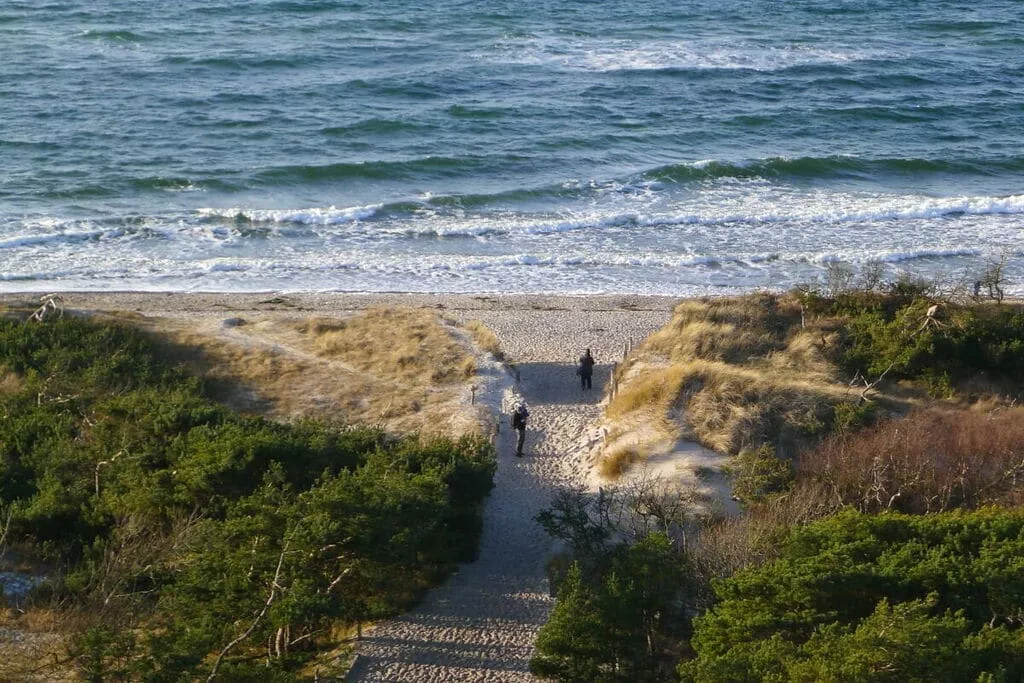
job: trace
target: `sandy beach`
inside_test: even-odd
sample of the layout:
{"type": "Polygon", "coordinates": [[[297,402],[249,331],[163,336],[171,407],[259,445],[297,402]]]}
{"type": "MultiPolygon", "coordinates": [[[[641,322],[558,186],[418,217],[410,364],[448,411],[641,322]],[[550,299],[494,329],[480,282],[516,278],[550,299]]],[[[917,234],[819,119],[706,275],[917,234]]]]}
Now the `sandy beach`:
{"type": "MultiPolygon", "coordinates": [[[[366,631],[350,676],[352,681],[532,681],[528,668],[535,637],[552,605],[545,566],[553,544],[534,520],[558,487],[588,486],[587,447],[601,438],[595,426],[601,412],[599,404],[614,361],[621,360],[625,347],[639,342],[669,319],[675,299],[663,297],[608,296],[575,297],[530,295],[499,296],[386,294],[65,293],[61,301],[66,312],[129,312],[143,317],[182,318],[199,325],[239,317],[282,318],[343,315],[380,305],[433,309],[456,321],[480,320],[494,332],[517,374],[500,369],[477,398],[490,407],[499,423],[497,483],[486,504],[483,536],[478,561],[464,566],[443,585],[432,591],[416,609],[366,631]],[[514,458],[513,433],[499,408],[513,390],[527,399],[531,413],[524,458],[514,458]],[[588,346],[597,360],[592,391],[583,392],[574,373],[576,359],[588,346]]],[[[30,294],[0,296],[1,305],[27,307],[38,304],[38,296],[30,294]]]]}

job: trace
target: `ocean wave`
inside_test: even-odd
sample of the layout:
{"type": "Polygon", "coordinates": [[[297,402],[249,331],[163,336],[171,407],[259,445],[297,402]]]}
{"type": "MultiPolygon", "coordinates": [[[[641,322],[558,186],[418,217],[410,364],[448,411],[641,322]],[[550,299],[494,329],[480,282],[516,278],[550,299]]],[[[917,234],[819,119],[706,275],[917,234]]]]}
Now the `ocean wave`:
{"type": "MultiPolygon", "coordinates": [[[[431,156],[399,161],[373,161],[319,165],[296,165],[271,168],[257,173],[257,179],[272,185],[283,183],[296,183],[358,179],[376,180],[405,179],[427,175],[432,178],[458,176],[491,168],[498,161],[484,157],[452,157],[431,156]]],[[[504,155],[502,161],[522,160],[504,155]]]]}
{"type": "Polygon", "coordinates": [[[622,228],[666,228],[682,226],[714,226],[730,224],[815,224],[866,223],[897,220],[903,221],[935,219],[959,215],[1024,215],[1024,194],[1006,197],[960,197],[935,199],[911,198],[874,198],[857,201],[841,210],[836,210],[832,202],[818,202],[804,209],[799,207],[759,213],[702,212],[650,214],[634,211],[543,219],[532,217],[511,215],[500,217],[459,217],[457,224],[447,223],[445,217],[439,217],[436,222],[428,221],[404,225],[401,231],[414,235],[453,237],[477,237],[482,235],[515,234],[543,235],[585,230],[596,230],[622,228]]]}
{"type": "Polygon", "coordinates": [[[281,1],[269,3],[266,9],[277,12],[282,12],[302,14],[313,13],[327,13],[341,9],[345,9],[351,11],[359,8],[359,5],[348,0],[341,2],[335,2],[320,0],[313,2],[300,2],[292,0],[281,0],[281,1]]]}
{"type": "Polygon", "coordinates": [[[729,268],[745,270],[774,267],[780,264],[824,266],[833,263],[861,264],[874,261],[894,265],[917,261],[952,259],[983,256],[979,249],[933,249],[836,253],[789,253],[770,252],[739,254],[711,254],[673,255],[657,253],[625,254],[592,254],[577,256],[524,253],[471,259],[457,263],[442,261],[421,263],[421,267],[428,269],[479,271],[526,267],[561,267],[590,269],[615,268],[649,268],[659,270],[690,268],[706,271],[716,271],[729,268]]]}
{"type": "Polygon", "coordinates": [[[105,231],[101,230],[87,230],[75,232],[59,232],[48,234],[38,234],[16,235],[0,239],[0,250],[15,249],[62,243],[69,243],[82,242],[120,236],[124,232],[120,230],[105,231]]]}
{"type": "Polygon", "coordinates": [[[94,29],[83,31],[80,35],[81,38],[116,42],[131,43],[141,43],[150,40],[147,36],[128,30],[103,30],[94,29]]]}
{"type": "Polygon", "coordinates": [[[362,206],[338,208],[332,206],[325,208],[312,208],[292,210],[279,210],[232,208],[199,208],[197,214],[204,218],[218,218],[251,223],[319,225],[332,225],[348,223],[373,217],[383,205],[362,206]]]}
{"type": "Polygon", "coordinates": [[[407,120],[378,118],[370,118],[347,125],[328,127],[321,130],[324,135],[344,137],[355,134],[391,134],[408,131],[421,132],[431,127],[419,122],[407,120]]]}
{"type": "Polygon", "coordinates": [[[721,178],[821,178],[826,179],[848,177],[874,179],[890,174],[991,174],[998,171],[1015,172],[1024,170],[1024,157],[953,160],[906,158],[880,158],[872,159],[849,155],[837,155],[825,157],[773,157],[761,159],[730,161],[709,159],[669,165],[650,170],[645,175],[649,179],[676,183],[721,178]]]}
{"type": "Polygon", "coordinates": [[[649,41],[593,39],[566,40],[559,36],[509,39],[499,44],[497,55],[484,55],[484,58],[531,66],[553,66],[573,70],[599,72],[697,70],[733,70],[778,71],[802,66],[825,65],[841,65],[859,61],[892,58],[892,53],[855,47],[771,46],[735,41],[709,40],[657,40],[649,41]]]}
{"type": "Polygon", "coordinates": [[[456,118],[479,119],[496,119],[503,118],[509,114],[511,110],[507,108],[493,107],[474,107],[456,104],[451,106],[446,110],[448,114],[456,118]]]}
{"type": "Polygon", "coordinates": [[[893,264],[923,260],[942,259],[951,259],[982,256],[984,252],[978,249],[960,248],[948,249],[927,249],[900,251],[874,251],[859,253],[836,254],[832,253],[805,255],[795,257],[810,263],[821,264],[840,263],[844,262],[855,263],[863,263],[872,261],[893,264]]]}
{"type": "MultiPolygon", "coordinates": [[[[708,227],[738,224],[761,225],[792,224],[796,225],[868,223],[941,219],[956,216],[1024,215],[1024,194],[1004,197],[968,197],[930,198],[914,196],[838,196],[791,198],[785,204],[775,201],[736,206],[711,203],[686,211],[673,211],[646,204],[644,197],[636,210],[622,210],[621,202],[610,202],[606,211],[590,209],[585,212],[536,213],[485,209],[494,197],[470,197],[465,207],[456,197],[424,197],[420,200],[363,206],[292,209],[204,208],[196,212],[201,219],[217,219],[258,226],[290,225],[327,226],[374,221],[345,234],[354,235],[360,232],[370,236],[398,235],[414,238],[474,238],[510,236],[540,236],[581,231],[601,231],[643,228],[662,229],[684,226],[708,227]],[[477,212],[467,211],[474,206],[480,207],[477,212]]],[[[605,185],[601,192],[621,191],[605,185]]]]}
{"type": "Polygon", "coordinates": [[[916,251],[896,252],[883,253],[875,257],[876,260],[888,263],[898,263],[909,261],[928,259],[938,259],[977,256],[981,256],[983,251],[975,249],[949,249],[945,250],[935,249],[917,250],[916,251]]]}
{"type": "Polygon", "coordinates": [[[227,71],[241,71],[257,69],[295,68],[303,64],[296,58],[285,56],[275,56],[267,54],[260,55],[231,57],[221,56],[212,57],[198,56],[171,55],[162,59],[166,64],[172,66],[180,66],[201,67],[227,71]]]}
{"type": "Polygon", "coordinates": [[[192,192],[205,191],[206,187],[201,181],[197,183],[191,179],[185,178],[155,176],[155,177],[136,178],[131,184],[137,189],[142,190],[153,190],[171,192],[192,192]]]}
{"type": "Polygon", "coordinates": [[[219,261],[208,265],[205,269],[205,272],[213,273],[226,272],[244,272],[252,270],[252,266],[248,264],[228,261],[219,261]]]}

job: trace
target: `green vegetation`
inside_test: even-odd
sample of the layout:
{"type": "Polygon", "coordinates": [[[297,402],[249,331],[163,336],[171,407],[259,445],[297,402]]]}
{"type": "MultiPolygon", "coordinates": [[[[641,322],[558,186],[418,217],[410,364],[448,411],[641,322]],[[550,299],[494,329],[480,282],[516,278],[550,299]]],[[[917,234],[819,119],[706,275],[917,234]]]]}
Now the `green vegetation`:
{"type": "Polygon", "coordinates": [[[1020,680],[1024,674],[1024,641],[1019,630],[1024,601],[1024,512],[989,509],[968,514],[950,513],[916,517],[891,514],[870,516],[849,511],[794,531],[779,559],[715,583],[718,605],[695,621],[695,658],[679,669],[685,681],[921,681],[1020,680]]]}
{"type": "Polygon", "coordinates": [[[531,670],[538,676],[571,683],[621,683],[665,680],[672,673],[674,644],[688,636],[687,601],[693,574],[670,539],[693,511],[680,497],[679,493],[643,482],[628,490],[608,489],[596,500],[574,491],[557,494],[552,508],[542,513],[539,520],[548,532],[566,543],[575,559],[564,576],[554,578],[559,582],[558,600],[549,620],[538,634],[536,655],[531,661],[531,670]]]}
{"type": "Polygon", "coordinates": [[[776,456],[773,448],[766,444],[755,450],[745,450],[736,456],[728,471],[731,477],[733,495],[742,501],[758,503],[769,496],[781,494],[789,489],[793,480],[793,475],[791,463],[776,456]]]}
{"type": "Polygon", "coordinates": [[[479,437],[387,440],[381,431],[308,421],[290,424],[241,417],[205,398],[202,382],[165,363],[151,340],[127,327],[84,320],[65,319],[39,324],[0,319],[0,500],[10,521],[5,540],[21,556],[48,568],[52,581],[36,591],[35,603],[55,605],[84,626],[68,648],[86,679],[172,681],[216,674],[223,680],[296,680],[319,651],[336,646],[348,627],[400,611],[459,562],[473,558],[481,525],[480,504],[490,489],[495,465],[492,447],[479,437]]]}
{"type": "Polygon", "coordinates": [[[890,286],[887,292],[847,289],[831,299],[812,291],[802,292],[799,297],[807,315],[837,319],[842,322],[843,341],[833,359],[846,370],[872,378],[889,371],[892,378],[921,379],[939,395],[951,395],[955,385],[980,376],[1000,382],[1002,387],[1019,390],[1024,381],[1024,309],[1018,306],[947,300],[937,296],[933,286],[904,279],[890,286]]]}
{"type": "Polygon", "coordinates": [[[558,600],[550,619],[539,633],[536,645],[538,653],[531,662],[531,670],[539,676],[575,683],[627,683],[660,680],[665,675],[665,662],[661,661],[666,638],[680,635],[685,623],[677,598],[686,573],[668,538],[662,534],[652,534],[632,545],[618,545],[607,554],[601,567],[584,575],[579,562],[572,564],[558,592],[558,600]]]}

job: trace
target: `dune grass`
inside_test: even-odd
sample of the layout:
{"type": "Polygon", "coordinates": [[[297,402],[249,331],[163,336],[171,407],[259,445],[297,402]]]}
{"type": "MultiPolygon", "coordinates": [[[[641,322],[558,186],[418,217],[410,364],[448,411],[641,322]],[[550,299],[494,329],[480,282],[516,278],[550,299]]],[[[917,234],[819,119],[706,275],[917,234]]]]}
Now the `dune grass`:
{"type": "Polygon", "coordinates": [[[857,394],[837,380],[837,367],[828,357],[829,349],[838,342],[832,321],[821,321],[812,326],[802,327],[799,303],[790,298],[759,294],[741,298],[686,301],[677,306],[672,321],[636,349],[620,370],[619,389],[610,401],[605,415],[614,421],[644,413],[647,421],[665,425],[664,432],[690,436],[713,450],[731,455],[772,440],[785,452],[830,429],[837,404],[856,400],[857,394]]]}
{"type": "Polygon", "coordinates": [[[598,469],[602,477],[613,480],[619,477],[624,473],[633,465],[642,460],[642,454],[634,447],[619,447],[603,456],[599,462],[598,469]]]}
{"type": "Polygon", "coordinates": [[[298,328],[314,340],[314,347],[319,355],[329,358],[337,358],[366,372],[396,381],[424,383],[430,385],[464,382],[476,372],[475,361],[455,340],[432,312],[413,309],[389,308],[373,308],[353,317],[340,320],[319,320],[301,323],[298,328]]]}
{"type": "Polygon", "coordinates": [[[498,339],[494,332],[481,321],[477,320],[469,320],[464,326],[470,333],[475,344],[484,351],[490,354],[498,361],[505,361],[506,357],[498,339]]]}
{"type": "Polygon", "coordinates": [[[477,369],[474,357],[432,311],[374,308],[345,318],[284,318],[233,320],[230,326],[218,321],[197,326],[193,321],[149,320],[148,327],[172,339],[166,351],[184,363],[197,375],[203,376],[215,398],[239,411],[287,420],[302,416],[379,425],[390,432],[467,433],[479,430],[479,415],[466,410],[461,403],[462,395],[477,369]]]}

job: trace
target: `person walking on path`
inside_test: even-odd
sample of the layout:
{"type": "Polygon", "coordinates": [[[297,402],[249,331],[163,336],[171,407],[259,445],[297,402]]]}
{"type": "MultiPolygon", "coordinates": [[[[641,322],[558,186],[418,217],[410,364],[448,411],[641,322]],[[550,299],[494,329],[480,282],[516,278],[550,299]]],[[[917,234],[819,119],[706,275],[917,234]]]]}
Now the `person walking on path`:
{"type": "Polygon", "coordinates": [[[513,429],[517,431],[517,443],[515,456],[522,457],[526,428],[527,419],[530,415],[525,402],[518,402],[513,411],[511,421],[513,429]]]}
{"type": "Polygon", "coordinates": [[[592,389],[592,378],[595,361],[591,354],[591,350],[587,348],[579,360],[578,373],[581,379],[581,390],[592,389]]]}

